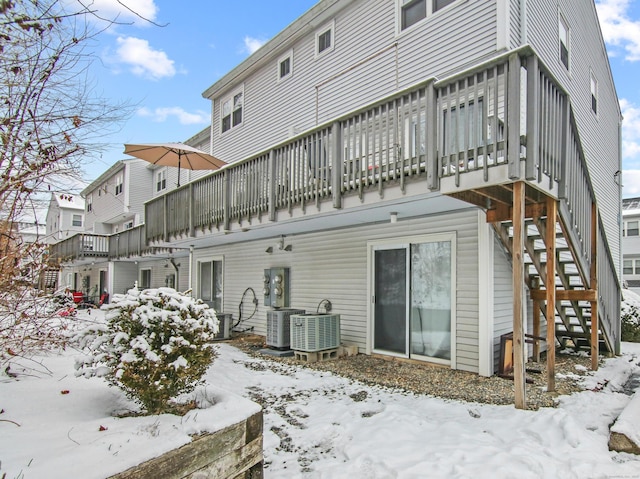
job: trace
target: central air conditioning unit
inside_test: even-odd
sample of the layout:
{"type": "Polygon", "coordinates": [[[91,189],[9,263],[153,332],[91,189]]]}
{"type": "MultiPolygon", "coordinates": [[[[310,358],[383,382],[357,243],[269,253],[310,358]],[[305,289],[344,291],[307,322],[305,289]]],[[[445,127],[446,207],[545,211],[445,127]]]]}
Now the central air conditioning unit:
{"type": "Polygon", "coordinates": [[[340,314],[309,314],[307,315],[295,315],[291,317],[291,347],[294,351],[313,352],[331,349],[338,348],[340,344],[340,314]]]}
{"type": "Polygon", "coordinates": [[[219,321],[219,330],[213,339],[217,340],[230,339],[230,332],[232,320],[232,315],[229,313],[216,313],[216,316],[219,321]]]}
{"type": "Polygon", "coordinates": [[[292,315],[300,314],[304,314],[305,310],[289,308],[267,311],[267,325],[266,346],[279,349],[290,349],[290,319],[292,315]]]}

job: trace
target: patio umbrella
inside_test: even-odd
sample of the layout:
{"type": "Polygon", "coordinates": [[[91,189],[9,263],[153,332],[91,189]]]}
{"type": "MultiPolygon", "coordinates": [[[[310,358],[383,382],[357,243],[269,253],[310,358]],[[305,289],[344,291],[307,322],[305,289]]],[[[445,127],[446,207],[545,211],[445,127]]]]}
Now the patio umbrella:
{"type": "Polygon", "coordinates": [[[180,186],[180,167],[192,170],[215,170],[220,168],[227,163],[214,157],[202,151],[182,143],[160,143],[158,144],[124,144],[125,148],[124,153],[146,161],[155,165],[178,167],[178,181],[177,186],[180,186]]]}

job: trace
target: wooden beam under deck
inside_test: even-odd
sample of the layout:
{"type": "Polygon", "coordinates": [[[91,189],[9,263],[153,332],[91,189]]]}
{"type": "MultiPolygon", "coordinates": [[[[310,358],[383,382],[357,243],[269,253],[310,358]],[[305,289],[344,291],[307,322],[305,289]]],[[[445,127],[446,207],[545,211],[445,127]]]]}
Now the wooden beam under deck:
{"type": "MultiPolygon", "coordinates": [[[[486,212],[487,216],[487,222],[493,222],[491,223],[509,221],[513,215],[513,208],[506,206],[499,206],[494,209],[491,209],[486,212]]],[[[526,205],[525,209],[525,219],[546,216],[547,212],[546,205],[543,203],[534,203],[526,205]]]]}
{"type": "MultiPolygon", "coordinates": [[[[555,296],[556,300],[577,301],[597,301],[597,291],[593,290],[569,290],[555,289],[555,296]]],[[[546,300],[546,295],[547,293],[545,289],[541,289],[537,290],[532,290],[530,296],[532,300],[546,300]]]]}

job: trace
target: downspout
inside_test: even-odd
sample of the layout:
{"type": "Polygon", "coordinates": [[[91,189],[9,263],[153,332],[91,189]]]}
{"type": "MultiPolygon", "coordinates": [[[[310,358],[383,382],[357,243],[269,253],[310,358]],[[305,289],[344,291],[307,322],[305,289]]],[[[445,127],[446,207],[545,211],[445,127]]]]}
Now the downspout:
{"type": "Polygon", "coordinates": [[[192,287],[193,259],[194,246],[190,244],[189,249],[189,268],[188,287],[188,291],[189,289],[191,295],[193,295],[192,291],[192,287]]]}
{"type": "Polygon", "coordinates": [[[175,271],[176,275],[176,286],[177,284],[177,280],[179,277],[179,265],[175,263],[175,262],[174,258],[170,258],[169,261],[170,263],[173,267],[175,271]]]}

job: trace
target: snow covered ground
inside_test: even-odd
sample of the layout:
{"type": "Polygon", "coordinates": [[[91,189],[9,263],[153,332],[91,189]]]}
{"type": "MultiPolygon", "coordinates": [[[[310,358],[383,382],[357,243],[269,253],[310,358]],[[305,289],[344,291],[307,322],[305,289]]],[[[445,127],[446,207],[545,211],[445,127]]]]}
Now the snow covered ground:
{"type": "Polygon", "coordinates": [[[115,419],[112,414],[134,408],[119,390],[107,387],[103,379],[74,378],[73,362],[77,352],[70,350],[61,355],[40,358],[42,365],[17,380],[0,375],[0,477],[13,478],[102,478],[188,441],[187,434],[222,424],[246,405],[234,395],[265,400],[264,423],[265,477],[270,478],[560,478],[640,478],[640,457],[608,451],[609,425],[631,398],[621,390],[631,374],[640,374],[640,345],[624,343],[623,356],[609,360],[595,375],[588,376],[584,392],[562,398],[559,408],[520,412],[512,406],[494,406],[448,401],[367,386],[326,373],[288,366],[250,357],[226,344],[219,344],[219,356],[206,375],[206,385],[195,392],[205,402],[219,403],[208,410],[194,410],[182,419],[171,415],[115,419]]]}

